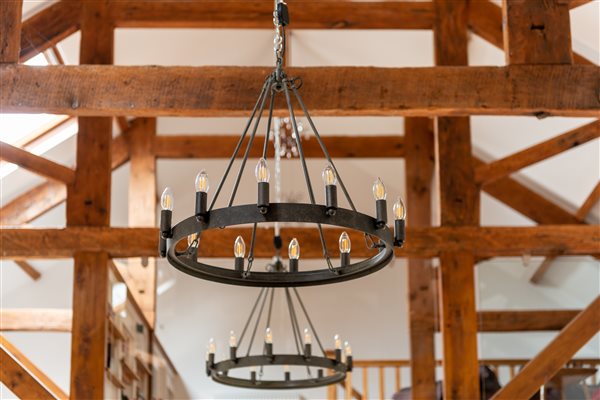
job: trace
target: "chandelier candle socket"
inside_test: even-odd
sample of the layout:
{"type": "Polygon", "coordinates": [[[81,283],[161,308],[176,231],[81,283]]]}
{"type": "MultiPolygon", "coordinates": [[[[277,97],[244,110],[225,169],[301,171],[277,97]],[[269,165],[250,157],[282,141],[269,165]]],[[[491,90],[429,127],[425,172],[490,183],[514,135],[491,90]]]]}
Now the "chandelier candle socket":
{"type": "MultiPolygon", "coordinates": [[[[300,94],[300,88],[310,88],[310,82],[303,83],[301,78],[288,76],[282,67],[285,53],[285,30],[289,20],[287,5],[280,0],[276,0],[273,18],[275,29],[274,49],[276,61],[275,69],[266,77],[253,108],[219,182],[209,198],[208,193],[209,185],[207,171],[201,170],[195,181],[196,198],[194,214],[172,226],[173,193],[168,188],[161,215],[159,253],[177,269],[194,277],[227,284],[261,287],[296,287],[335,283],[360,278],[380,270],[391,262],[394,256],[394,247],[404,244],[404,222],[396,222],[394,233],[387,225],[386,189],[380,178],[376,179],[373,189],[376,205],[376,217],[358,212],[339,171],[331,157],[300,94]],[[262,226],[275,227],[276,233],[287,224],[301,224],[314,227],[314,233],[321,247],[322,262],[313,269],[299,271],[299,243],[294,240],[297,251],[290,248],[289,266],[285,273],[252,269],[255,256],[256,235],[262,226]],[[275,168],[276,173],[280,154],[278,121],[274,115],[274,105],[284,101],[289,115],[283,117],[293,132],[290,136],[299,159],[299,170],[306,188],[307,202],[281,202],[277,195],[274,202],[270,201],[268,148],[272,137],[276,147],[275,168]],[[207,263],[198,241],[190,243],[183,252],[177,245],[191,234],[201,237],[204,231],[236,227],[241,225],[252,226],[247,261],[238,256],[223,265],[207,263]],[[315,139],[323,153],[325,166],[321,173],[325,194],[325,204],[318,204],[301,142],[309,138],[302,136],[294,107],[298,108],[310,129],[306,129],[315,139]],[[340,265],[334,265],[328,249],[334,243],[327,243],[325,231],[330,226],[346,231],[353,230],[364,235],[368,254],[362,259],[351,260],[349,251],[341,251],[340,265]],[[254,154],[253,146],[260,136],[256,133],[266,125],[260,156],[254,171],[257,183],[257,199],[249,204],[236,204],[236,196],[250,154],[254,154]],[[233,182],[229,198],[224,207],[215,208],[220,195],[229,191],[224,187],[227,182],[233,182]],[[337,196],[338,186],[349,207],[340,207],[337,196]],[[234,163],[240,158],[239,164],[234,168],[234,163]],[[261,124],[261,119],[266,119],[266,124],[261,124]]],[[[277,185],[276,195],[280,192],[277,185]]]]}
{"type": "Polygon", "coordinates": [[[339,241],[340,259],[340,263],[342,267],[347,267],[350,263],[350,259],[351,243],[349,235],[344,230],[340,236],[339,241]]]}
{"type": "Polygon", "coordinates": [[[406,209],[402,200],[399,196],[393,206],[394,224],[394,245],[398,246],[402,246],[405,240],[405,229],[406,209]]]}
{"type": "Polygon", "coordinates": [[[271,328],[269,327],[270,328],[266,328],[265,335],[265,354],[269,357],[273,355],[273,338],[271,328]]]}
{"type": "Polygon", "coordinates": [[[335,215],[337,207],[337,178],[334,170],[330,164],[322,171],[322,178],[325,185],[326,203],[326,208],[327,214],[331,216],[335,215]]]}
{"type": "Polygon", "coordinates": [[[335,358],[337,362],[341,362],[342,360],[342,341],[338,333],[334,337],[335,358]]]}
{"type": "Polygon", "coordinates": [[[304,356],[308,358],[310,358],[312,354],[312,336],[309,331],[307,327],[304,330],[304,356]]]}
{"type": "Polygon", "coordinates": [[[288,248],[289,264],[289,268],[290,272],[294,273],[298,272],[300,252],[300,246],[298,241],[295,237],[290,242],[288,248]]]}
{"type": "Polygon", "coordinates": [[[206,213],[207,209],[207,195],[209,187],[209,183],[208,176],[205,170],[201,170],[197,175],[195,181],[196,196],[195,205],[195,214],[197,218],[202,219],[206,213]]]}
{"type": "Polygon", "coordinates": [[[269,187],[270,173],[265,158],[261,158],[258,162],[255,169],[255,174],[258,184],[258,196],[257,205],[261,214],[265,214],[268,212],[269,202],[269,187]]]}
{"type": "Polygon", "coordinates": [[[246,247],[244,240],[241,236],[237,236],[237,237],[234,243],[234,255],[235,271],[243,271],[244,267],[244,259],[245,255],[246,247]]]}
{"type": "Polygon", "coordinates": [[[230,331],[229,345],[230,351],[230,358],[233,360],[237,360],[237,339],[234,333],[234,331],[230,331]]]}

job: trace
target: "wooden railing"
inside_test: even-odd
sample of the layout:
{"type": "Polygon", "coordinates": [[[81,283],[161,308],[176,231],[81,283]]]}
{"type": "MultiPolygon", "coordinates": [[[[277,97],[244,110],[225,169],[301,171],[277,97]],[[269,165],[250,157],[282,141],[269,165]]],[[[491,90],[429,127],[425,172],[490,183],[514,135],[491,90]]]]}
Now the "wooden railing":
{"type": "MultiPolygon", "coordinates": [[[[393,394],[405,387],[410,387],[410,381],[403,385],[402,372],[406,370],[410,372],[410,360],[354,360],[353,372],[349,374],[344,382],[340,383],[342,398],[349,400],[354,399],[358,400],[381,399],[391,398],[393,394]],[[388,370],[393,370],[393,393],[387,393],[386,378],[388,370]],[[370,387],[370,378],[372,370],[376,372],[378,378],[376,388],[370,387]]],[[[481,359],[479,365],[487,365],[500,379],[501,375],[511,380],[529,360],[525,359],[481,359]]],[[[591,368],[597,370],[600,365],[600,359],[573,359],[564,367],[569,368],[591,368]]],[[[328,389],[328,400],[338,399],[338,387],[331,385],[328,389]]],[[[590,376],[589,383],[596,385],[598,381],[598,373],[590,376]]],[[[442,362],[438,360],[436,365],[441,366],[442,362]]]]}

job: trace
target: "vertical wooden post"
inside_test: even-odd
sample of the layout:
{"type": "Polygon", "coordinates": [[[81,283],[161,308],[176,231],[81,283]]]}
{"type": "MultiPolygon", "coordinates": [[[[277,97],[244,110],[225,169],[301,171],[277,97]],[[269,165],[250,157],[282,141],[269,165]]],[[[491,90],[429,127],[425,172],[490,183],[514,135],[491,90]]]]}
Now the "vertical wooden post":
{"type": "MultiPolygon", "coordinates": [[[[408,263],[410,347],[412,394],[415,399],[434,398],[436,390],[435,377],[435,370],[436,366],[434,337],[435,333],[435,308],[434,273],[430,260],[410,258],[408,263]]],[[[431,200],[433,175],[435,166],[433,121],[428,118],[405,118],[405,142],[407,223],[411,226],[431,226],[431,200]]]]}
{"type": "MultiPolygon", "coordinates": [[[[74,255],[74,275],[70,397],[76,399],[97,399],[104,398],[104,379],[107,309],[109,288],[108,275],[108,254],[104,252],[79,252],[74,255]]],[[[78,119],[79,129],[77,140],[77,167],[74,183],[67,187],[67,226],[108,226],[110,221],[111,165],[112,117],[82,117],[78,119]]],[[[108,2],[105,0],[81,2],[82,10],[80,64],[111,64],[113,60],[113,28],[108,17],[108,2]]]]}
{"type": "Polygon", "coordinates": [[[19,60],[20,49],[21,31],[22,5],[22,0],[2,0],[0,3],[0,63],[17,63],[19,60]]]}
{"type": "MultiPolygon", "coordinates": [[[[154,145],[156,134],[156,118],[137,118],[127,132],[130,152],[129,207],[128,219],[131,227],[152,227],[156,225],[156,208],[157,204],[156,177],[156,161],[154,151],[154,145]]],[[[136,301],[140,306],[150,325],[154,327],[155,311],[156,283],[156,259],[152,258],[147,260],[129,259],[126,265],[127,271],[120,271],[126,279],[136,301]]]]}
{"type": "Polygon", "coordinates": [[[571,38],[569,8],[568,2],[560,0],[545,0],[541,1],[521,0],[503,0],[503,29],[505,56],[508,64],[573,64],[573,55],[571,45],[571,38]]]}
{"type": "MultiPolygon", "coordinates": [[[[455,399],[468,399],[479,398],[479,390],[476,307],[475,303],[474,256],[467,251],[440,254],[439,296],[440,302],[440,323],[443,341],[444,398],[455,399]]],[[[479,220],[479,193],[475,184],[470,135],[470,122],[468,117],[451,118],[451,117],[436,118],[436,167],[439,178],[440,206],[441,224],[449,226],[477,225],[479,220]]],[[[450,1],[435,0],[434,40],[436,65],[467,65],[467,0],[450,1]]]]}

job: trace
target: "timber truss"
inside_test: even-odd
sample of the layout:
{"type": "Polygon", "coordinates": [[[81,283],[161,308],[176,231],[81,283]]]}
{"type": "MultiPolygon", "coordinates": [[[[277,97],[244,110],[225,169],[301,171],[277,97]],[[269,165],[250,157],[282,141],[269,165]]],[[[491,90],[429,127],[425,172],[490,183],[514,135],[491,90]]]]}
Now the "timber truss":
{"type": "MultiPolygon", "coordinates": [[[[599,297],[586,310],[517,312],[475,312],[474,268],[476,261],[492,257],[534,255],[547,257],[532,280],[537,281],[554,260],[561,255],[600,255],[600,229],[587,223],[588,214],[600,197],[600,183],[577,210],[569,210],[511,175],[519,170],[600,137],[600,124],[597,120],[499,160],[489,162],[472,156],[469,115],[506,115],[600,117],[600,73],[597,65],[571,50],[569,10],[590,0],[505,0],[502,9],[488,0],[351,2],[330,0],[297,4],[291,0],[295,29],[430,29],[434,34],[436,67],[423,68],[365,68],[349,67],[289,68],[313,87],[304,100],[319,115],[405,115],[405,136],[349,136],[324,139],[332,157],[406,157],[408,218],[407,245],[395,255],[409,258],[412,387],[415,398],[433,398],[435,389],[434,332],[441,329],[444,346],[444,390],[448,398],[479,398],[477,331],[562,330],[556,338],[493,398],[497,399],[528,398],[600,329],[599,297]],[[479,223],[479,195],[482,190],[538,224],[533,227],[481,227],[479,223]],[[467,34],[470,30],[506,52],[506,67],[467,67],[467,34]],[[441,227],[431,226],[432,181],[439,170],[441,227]],[[440,257],[439,276],[435,277],[429,258],[440,257]],[[439,298],[434,297],[434,284],[439,286],[439,298]],[[334,96],[342,90],[354,96],[334,96]],[[539,26],[543,35],[529,28],[539,26]]],[[[112,66],[115,27],[270,28],[272,1],[243,2],[110,0],[79,2],[60,0],[21,23],[22,0],[8,0],[0,2],[0,107],[3,112],[64,114],[79,121],[76,167],[65,166],[1,142],[1,158],[49,179],[1,207],[1,257],[17,261],[34,279],[40,274],[28,263],[28,259],[72,257],[76,266],[73,310],[55,310],[56,319],[43,326],[48,329],[69,329],[73,335],[70,398],[103,398],[105,329],[89,330],[86,326],[104,323],[106,280],[97,277],[107,272],[107,259],[128,257],[133,259],[120,268],[151,326],[154,320],[156,279],[156,160],[162,158],[226,158],[238,137],[202,135],[161,136],[156,133],[156,116],[238,116],[244,113],[268,68],[112,66]],[[111,172],[129,161],[131,170],[129,190],[139,200],[129,206],[129,228],[109,227],[111,172]],[[79,30],[81,34],[80,66],[60,65],[34,68],[20,63],[45,50],[55,51],[57,43],[79,30]],[[66,229],[28,229],[25,225],[66,201],[66,229]],[[117,118],[122,134],[112,137],[113,118],[117,118]],[[233,79],[240,89],[233,93],[224,89],[233,79]],[[168,94],[158,91],[168,83],[171,88],[168,94]]],[[[12,362],[2,364],[2,381],[22,397],[67,398],[53,383],[41,383],[34,365],[12,362]]],[[[223,257],[233,239],[225,232],[212,232],[203,239],[211,257],[223,257]]],[[[10,330],[29,329],[40,314],[35,309],[19,314],[3,309],[10,330]]],[[[321,257],[318,243],[311,243],[303,228],[282,229],[282,237],[303,236],[303,257],[321,257]]],[[[256,257],[269,256],[268,240],[257,240],[256,257]]],[[[322,157],[314,142],[305,143],[306,157],[322,157]]],[[[2,338],[2,351],[18,359],[18,351],[2,338]]],[[[339,231],[326,230],[326,237],[337,238],[339,231]]]]}

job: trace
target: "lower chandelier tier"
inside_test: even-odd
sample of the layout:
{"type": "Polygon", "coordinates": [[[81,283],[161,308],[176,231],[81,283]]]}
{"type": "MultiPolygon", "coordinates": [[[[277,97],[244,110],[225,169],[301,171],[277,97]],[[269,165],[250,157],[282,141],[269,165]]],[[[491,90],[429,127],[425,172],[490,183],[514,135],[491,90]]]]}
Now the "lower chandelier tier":
{"type": "Polygon", "coordinates": [[[217,282],[245,286],[268,287],[284,287],[318,285],[345,281],[365,276],[381,269],[393,259],[393,247],[400,244],[386,225],[379,224],[376,218],[351,210],[338,208],[335,214],[327,213],[327,206],[312,204],[284,203],[271,203],[268,207],[268,212],[264,213],[254,204],[229,207],[210,211],[201,216],[191,216],[168,230],[164,230],[161,239],[161,254],[166,256],[171,264],[184,273],[200,278],[217,282]],[[362,231],[369,248],[373,249],[374,256],[354,263],[350,261],[349,253],[341,255],[339,266],[334,266],[328,254],[324,256],[325,268],[302,271],[298,266],[298,260],[290,264],[290,269],[284,273],[261,272],[251,270],[253,261],[257,224],[274,222],[315,223],[318,227],[318,232],[322,235],[321,224],[362,231]],[[228,267],[215,266],[198,261],[199,245],[202,241],[202,234],[208,230],[228,227],[243,224],[253,224],[252,235],[247,265],[242,257],[235,260],[235,264],[228,267]],[[185,251],[177,251],[177,243],[187,239],[188,245],[185,251]]]}
{"type": "Polygon", "coordinates": [[[237,358],[214,363],[214,355],[207,360],[207,374],[215,381],[223,384],[245,388],[268,389],[289,389],[318,387],[337,383],[344,380],[347,372],[352,372],[351,356],[347,357],[344,363],[341,359],[341,350],[336,350],[336,358],[332,359],[319,356],[308,356],[292,354],[272,355],[256,355],[237,358]],[[257,379],[255,371],[251,371],[247,379],[229,376],[230,371],[239,368],[259,368],[271,365],[313,367],[318,368],[317,376],[304,379],[291,379],[290,372],[285,372],[282,380],[265,380],[257,379]]]}

